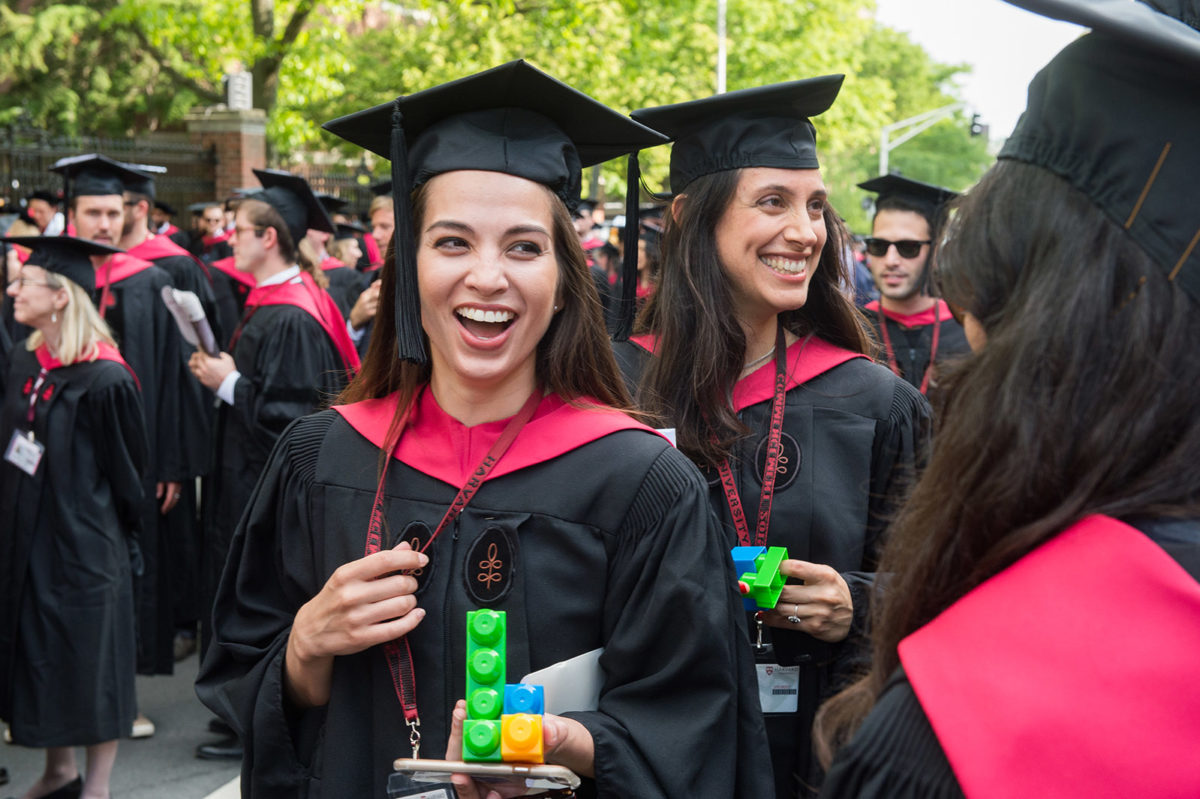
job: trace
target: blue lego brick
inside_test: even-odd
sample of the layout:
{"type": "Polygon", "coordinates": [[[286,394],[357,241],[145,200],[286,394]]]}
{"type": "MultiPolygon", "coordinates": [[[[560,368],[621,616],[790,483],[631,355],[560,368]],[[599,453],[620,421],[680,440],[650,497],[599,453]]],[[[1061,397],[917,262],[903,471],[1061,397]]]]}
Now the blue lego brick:
{"type": "Polygon", "coordinates": [[[544,713],[544,691],[542,685],[518,684],[506,684],[504,688],[503,715],[518,714],[529,714],[540,715],[544,713]]]}

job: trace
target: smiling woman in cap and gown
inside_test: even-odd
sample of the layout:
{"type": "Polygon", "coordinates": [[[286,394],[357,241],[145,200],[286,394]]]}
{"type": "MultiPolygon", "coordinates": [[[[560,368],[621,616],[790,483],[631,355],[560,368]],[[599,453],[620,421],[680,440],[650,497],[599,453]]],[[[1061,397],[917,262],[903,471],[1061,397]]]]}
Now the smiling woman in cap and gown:
{"type": "MultiPolygon", "coordinates": [[[[579,193],[580,168],[662,140],[660,136],[518,60],[327,124],[331,131],[391,159],[396,190],[395,257],[383,268],[380,319],[362,372],[335,408],[297,422],[281,439],[237,532],[216,603],[216,638],[197,681],[200,697],[245,734],[242,791],[257,796],[383,796],[394,757],[442,757],[461,722],[465,675],[465,613],[484,607],[507,612],[507,673],[514,678],[601,647],[599,705],[545,717],[546,759],[585,776],[579,796],[716,797],[769,795],[761,720],[742,711],[753,691],[739,618],[732,568],[707,506],[706,487],[694,467],[663,438],[616,409],[627,402],[568,208],[579,193]],[[467,504],[458,516],[446,515],[461,488],[467,504]]],[[[458,776],[460,796],[477,796],[476,785],[458,776]]]]}
{"type": "Polygon", "coordinates": [[[8,722],[14,744],[47,749],[45,772],[30,793],[63,797],[107,796],[109,776],[117,753],[117,739],[128,736],[136,711],[134,684],[136,653],[132,572],[137,567],[136,542],[142,522],[143,485],[147,441],[139,385],[88,296],[94,279],[93,262],[120,251],[112,247],[69,236],[7,239],[33,250],[8,290],[17,320],[35,331],[12,349],[0,420],[6,455],[0,466],[0,515],[6,520],[0,540],[0,716],[8,722]],[[85,745],[88,758],[86,782],[78,776],[73,749],[85,745]]]}
{"type": "MultiPolygon", "coordinates": [[[[789,554],[780,571],[790,579],[775,607],[761,613],[764,646],[754,648],[778,797],[808,796],[819,777],[809,743],[816,706],[849,677],[859,661],[871,583],[882,532],[926,441],[928,405],[914,388],[865,356],[872,344],[860,316],[840,290],[848,266],[842,262],[844,229],[828,201],[817,157],[815,128],[808,118],[824,112],[836,98],[843,76],[833,75],[738,91],[696,101],[635,111],[632,117],[673,137],[669,183],[674,196],[667,215],[658,288],[639,319],[639,334],[616,346],[640,405],[676,430],[680,449],[707,472],[710,503],[722,524],[724,552],[737,545],[785,546],[789,554]]],[[[749,613],[741,620],[757,643],[757,619],[749,613]]]]}
{"type": "Polygon", "coordinates": [[[881,567],[895,574],[873,629],[875,659],[869,674],[822,710],[825,742],[840,746],[822,794],[832,797],[1194,797],[1200,795],[1200,689],[1195,674],[1200,655],[1200,431],[1195,392],[1200,379],[1200,207],[1193,201],[1200,160],[1200,3],[1021,0],[1014,4],[1093,28],[1058,54],[1031,82],[1027,108],[992,169],[965,197],[948,231],[939,266],[945,297],[963,309],[975,354],[946,389],[947,401],[931,462],[895,527],[881,567]]]}

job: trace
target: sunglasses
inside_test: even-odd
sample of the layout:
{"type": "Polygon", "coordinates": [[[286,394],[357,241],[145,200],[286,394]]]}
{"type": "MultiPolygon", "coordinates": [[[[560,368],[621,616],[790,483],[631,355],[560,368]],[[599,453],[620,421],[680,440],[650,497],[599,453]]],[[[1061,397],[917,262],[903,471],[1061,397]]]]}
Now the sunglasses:
{"type": "Polygon", "coordinates": [[[886,255],[890,246],[895,245],[898,253],[902,258],[914,258],[919,254],[922,246],[930,244],[931,240],[909,240],[891,241],[886,239],[870,237],[865,240],[867,252],[872,256],[881,257],[886,255]]]}

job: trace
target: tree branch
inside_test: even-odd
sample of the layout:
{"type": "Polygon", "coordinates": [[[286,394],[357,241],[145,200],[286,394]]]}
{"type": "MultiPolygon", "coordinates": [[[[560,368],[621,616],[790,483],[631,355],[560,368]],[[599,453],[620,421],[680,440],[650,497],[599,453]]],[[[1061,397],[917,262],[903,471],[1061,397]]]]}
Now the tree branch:
{"type": "Polygon", "coordinates": [[[134,22],[130,27],[141,44],[148,53],[171,78],[182,84],[206,101],[214,103],[223,102],[225,98],[219,91],[196,80],[182,73],[171,64],[166,56],[156,47],[138,24],[134,22]]]}
{"type": "Polygon", "coordinates": [[[261,57],[255,66],[263,70],[265,75],[273,75],[278,69],[283,59],[305,25],[307,18],[315,8],[318,0],[302,0],[297,5],[282,35],[272,42],[268,55],[261,57]]]}

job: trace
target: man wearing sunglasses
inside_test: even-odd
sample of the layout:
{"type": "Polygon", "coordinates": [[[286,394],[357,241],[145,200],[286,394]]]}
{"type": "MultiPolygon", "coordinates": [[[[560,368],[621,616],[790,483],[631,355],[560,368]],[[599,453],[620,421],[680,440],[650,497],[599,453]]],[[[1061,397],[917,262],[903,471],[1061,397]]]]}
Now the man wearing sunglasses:
{"type": "Polygon", "coordinates": [[[889,368],[925,394],[936,382],[938,365],[969,352],[965,334],[945,302],[933,296],[933,279],[930,255],[943,221],[945,204],[956,195],[949,190],[894,175],[887,175],[859,184],[860,188],[877,193],[871,236],[866,239],[868,267],[881,297],[863,307],[873,322],[889,368]]]}

